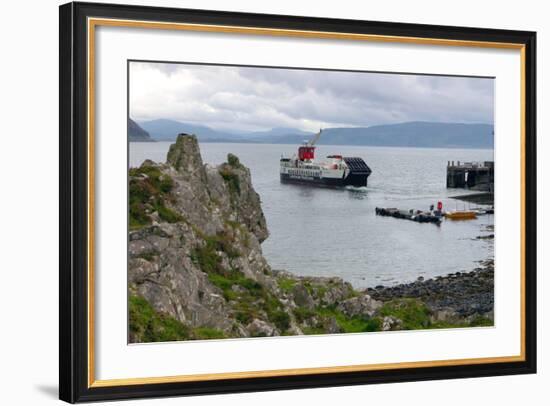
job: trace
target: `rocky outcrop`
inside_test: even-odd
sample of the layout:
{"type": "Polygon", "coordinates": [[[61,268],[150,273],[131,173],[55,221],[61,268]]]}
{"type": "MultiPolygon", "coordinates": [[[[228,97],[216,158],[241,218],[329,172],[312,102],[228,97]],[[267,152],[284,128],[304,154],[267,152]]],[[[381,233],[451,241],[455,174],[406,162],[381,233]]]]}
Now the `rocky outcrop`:
{"type": "Polygon", "coordinates": [[[344,313],[350,316],[359,316],[366,315],[370,317],[374,316],[378,310],[382,307],[383,303],[374,299],[367,294],[363,294],[343,301],[339,304],[337,308],[344,313]]]}
{"type": "Polygon", "coordinates": [[[300,277],[284,271],[272,270],[262,254],[261,244],[269,235],[259,196],[253,188],[250,171],[231,153],[226,162],[214,167],[203,163],[196,136],[181,134],[169,150],[166,163],[145,162],[138,168],[131,168],[129,174],[130,203],[129,262],[128,274],[130,297],[130,342],[197,339],[353,332],[422,328],[438,322],[438,315],[422,302],[397,302],[381,290],[358,292],[348,283],[339,278],[300,277]]]}
{"type": "Polygon", "coordinates": [[[260,283],[261,290],[277,284],[268,278],[270,269],[261,252],[260,241],[267,239],[268,233],[258,194],[252,189],[249,171],[237,161],[217,167],[210,167],[203,164],[195,136],[180,135],[169,151],[166,164],[156,164],[148,160],[139,168],[130,170],[130,190],[129,281],[131,294],[146,299],[155,310],[191,327],[203,327],[216,329],[227,335],[243,334],[247,331],[237,317],[234,300],[249,296],[249,284],[260,283]]]}

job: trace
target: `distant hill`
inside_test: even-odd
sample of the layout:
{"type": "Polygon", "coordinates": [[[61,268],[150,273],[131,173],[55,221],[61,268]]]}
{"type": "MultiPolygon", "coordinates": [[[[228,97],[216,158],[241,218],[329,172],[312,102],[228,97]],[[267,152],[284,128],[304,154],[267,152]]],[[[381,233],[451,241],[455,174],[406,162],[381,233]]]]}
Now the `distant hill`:
{"type": "MultiPolygon", "coordinates": [[[[407,123],[350,128],[330,128],[324,129],[318,145],[357,145],[380,146],[413,147],[466,148],[493,148],[494,143],[493,126],[488,124],[437,123],[431,122],[407,122],[407,123]]],[[[294,144],[301,143],[305,139],[310,138],[313,134],[306,133],[297,135],[269,136],[258,142],[294,144]]]]}
{"type": "Polygon", "coordinates": [[[244,135],[248,138],[255,139],[263,139],[268,138],[272,139],[279,138],[283,139],[286,137],[312,137],[313,133],[300,130],[299,129],[283,127],[276,127],[266,131],[251,132],[244,135]]]}
{"type": "Polygon", "coordinates": [[[153,142],[154,140],[150,137],[149,133],[139,126],[136,122],[131,119],[128,119],[128,138],[130,142],[153,142]]]}
{"type": "Polygon", "coordinates": [[[140,122],[140,124],[155,140],[164,141],[174,141],[179,133],[195,134],[200,141],[218,139],[232,138],[239,137],[234,134],[219,132],[210,128],[205,126],[165,119],[156,119],[158,120],[144,121],[140,122]]]}
{"type": "MultiPolygon", "coordinates": [[[[442,123],[430,122],[406,122],[406,123],[382,125],[367,127],[339,128],[325,128],[318,144],[323,145],[354,145],[377,146],[450,148],[494,148],[493,125],[487,124],[442,123]]],[[[144,122],[140,123],[142,127],[148,131],[155,140],[174,141],[178,133],[195,134],[201,142],[214,142],[292,144],[299,144],[312,137],[313,133],[291,128],[274,128],[270,130],[257,132],[222,132],[203,126],[163,119],[144,122]]]]}
{"type": "Polygon", "coordinates": [[[464,148],[493,148],[494,143],[493,126],[488,124],[437,123],[433,122],[407,122],[407,123],[373,126],[365,128],[330,128],[324,131],[320,140],[320,144],[332,144],[384,146],[419,147],[464,148]]]}

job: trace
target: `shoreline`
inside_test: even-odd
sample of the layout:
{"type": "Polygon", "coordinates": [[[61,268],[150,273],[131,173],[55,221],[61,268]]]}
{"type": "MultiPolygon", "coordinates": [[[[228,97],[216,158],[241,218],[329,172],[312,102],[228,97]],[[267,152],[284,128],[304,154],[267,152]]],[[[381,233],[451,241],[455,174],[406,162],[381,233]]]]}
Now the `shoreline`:
{"type": "Polygon", "coordinates": [[[433,312],[436,320],[443,321],[462,319],[470,320],[479,316],[494,320],[494,259],[479,261],[480,266],[468,272],[458,272],[426,279],[421,276],[414,282],[400,284],[392,286],[384,286],[368,287],[364,292],[376,300],[385,301],[408,298],[422,300],[433,312]]]}

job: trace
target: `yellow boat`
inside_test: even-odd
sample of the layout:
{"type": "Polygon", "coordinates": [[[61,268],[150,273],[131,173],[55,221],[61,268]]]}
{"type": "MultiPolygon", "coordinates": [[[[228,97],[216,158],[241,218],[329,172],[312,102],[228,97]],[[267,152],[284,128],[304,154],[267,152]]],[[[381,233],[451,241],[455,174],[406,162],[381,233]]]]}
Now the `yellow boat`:
{"type": "Polygon", "coordinates": [[[449,212],[445,213],[445,217],[452,220],[462,220],[474,219],[478,218],[476,212],[472,211],[455,211],[453,212],[449,212]]]}

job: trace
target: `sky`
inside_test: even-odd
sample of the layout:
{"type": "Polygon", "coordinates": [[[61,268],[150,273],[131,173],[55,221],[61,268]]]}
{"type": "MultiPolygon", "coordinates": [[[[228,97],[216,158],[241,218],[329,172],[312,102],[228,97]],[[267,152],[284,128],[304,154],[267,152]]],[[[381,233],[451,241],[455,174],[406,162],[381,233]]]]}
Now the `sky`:
{"type": "Polygon", "coordinates": [[[230,131],[260,131],[278,127],[294,128],[306,131],[316,131],[320,128],[341,127],[365,127],[373,125],[400,123],[410,121],[424,121],[492,124],[494,113],[494,79],[482,78],[395,74],[364,72],[349,72],[179,64],[132,62],[130,66],[130,118],[143,121],[163,118],[203,125],[219,130],[230,131]]]}

